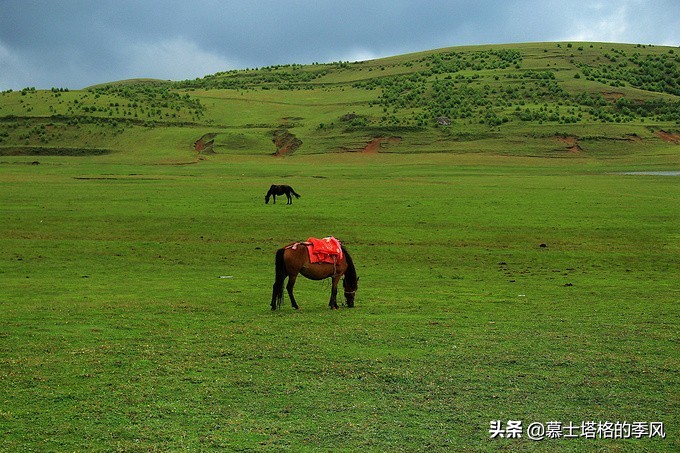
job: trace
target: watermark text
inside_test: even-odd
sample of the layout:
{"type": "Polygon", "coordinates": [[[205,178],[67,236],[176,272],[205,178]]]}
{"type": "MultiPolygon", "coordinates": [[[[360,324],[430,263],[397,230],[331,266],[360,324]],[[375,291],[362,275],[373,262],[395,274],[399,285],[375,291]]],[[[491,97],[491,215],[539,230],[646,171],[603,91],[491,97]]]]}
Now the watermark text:
{"type": "Polygon", "coordinates": [[[521,420],[491,420],[489,427],[490,438],[518,439],[523,437],[534,441],[581,438],[590,439],[624,439],[665,438],[666,434],[663,422],[594,421],[568,422],[554,421],[525,423],[521,420]]]}

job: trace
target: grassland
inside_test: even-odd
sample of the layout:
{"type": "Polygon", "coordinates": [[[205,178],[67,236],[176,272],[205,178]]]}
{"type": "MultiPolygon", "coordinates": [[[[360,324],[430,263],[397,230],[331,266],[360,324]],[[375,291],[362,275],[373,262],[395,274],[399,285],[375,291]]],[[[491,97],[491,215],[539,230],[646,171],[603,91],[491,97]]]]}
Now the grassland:
{"type": "Polygon", "coordinates": [[[655,91],[632,86],[630,75],[585,74],[582,64],[609,66],[652,55],[667,63],[672,49],[621,45],[553,43],[456,50],[464,56],[445,59],[451,49],[364,63],[281,67],[227,73],[175,84],[123,83],[82,91],[31,91],[0,94],[0,311],[0,449],[7,451],[128,450],[397,450],[678,451],[678,303],[680,192],[677,177],[622,175],[623,171],[678,170],[677,120],[663,110],[678,103],[673,90],[657,81],[655,91]],[[355,309],[328,310],[329,283],[300,280],[295,288],[302,310],[269,311],[275,249],[289,241],[332,234],[344,241],[357,264],[361,284],[355,309]],[[491,420],[534,422],[664,422],[666,437],[635,439],[489,439],[491,420]],[[398,105],[385,96],[398,79],[431,70],[436,61],[465,65],[461,71],[482,98],[464,117],[430,110],[437,73],[411,86],[427,103],[398,105]],[[521,100],[499,94],[502,79],[550,66],[562,95],[542,98],[534,107],[549,116],[525,121],[515,111],[521,100]],[[263,204],[264,192],[274,182],[290,183],[303,197],[290,206],[263,204]],[[303,142],[292,155],[276,159],[272,133],[283,128],[303,142]],[[600,110],[572,102],[586,91],[606,99],[600,110]],[[211,153],[195,150],[194,142],[206,134],[215,134],[211,153]],[[378,139],[377,152],[350,152],[378,139]],[[482,88],[499,77],[496,95],[482,88]],[[452,126],[436,125],[439,116],[448,116],[452,126]],[[632,98],[647,114],[619,99],[632,98]],[[566,115],[551,119],[549,110],[558,108],[566,115]],[[489,107],[502,123],[489,122],[489,107]],[[379,73],[379,86],[367,85],[379,73]]]}

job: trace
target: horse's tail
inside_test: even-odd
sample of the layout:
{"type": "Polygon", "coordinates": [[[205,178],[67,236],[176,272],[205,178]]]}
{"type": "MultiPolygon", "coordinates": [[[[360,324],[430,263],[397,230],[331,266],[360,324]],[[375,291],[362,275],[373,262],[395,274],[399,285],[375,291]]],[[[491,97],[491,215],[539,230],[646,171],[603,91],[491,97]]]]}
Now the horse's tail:
{"type": "Polygon", "coordinates": [[[297,198],[296,199],[300,198],[301,195],[300,195],[294,191],[295,190],[291,187],[290,189],[292,194],[293,195],[297,198]]]}
{"type": "Polygon", "coordinates": [[[275,281],[273,288],[271,305],[272,311],[280,307],[283,301],[283,294],[284,282],[287,275],[285,270],[284,255],[285,249],[281,248],[276,252],[275,265],[275,281]]]}

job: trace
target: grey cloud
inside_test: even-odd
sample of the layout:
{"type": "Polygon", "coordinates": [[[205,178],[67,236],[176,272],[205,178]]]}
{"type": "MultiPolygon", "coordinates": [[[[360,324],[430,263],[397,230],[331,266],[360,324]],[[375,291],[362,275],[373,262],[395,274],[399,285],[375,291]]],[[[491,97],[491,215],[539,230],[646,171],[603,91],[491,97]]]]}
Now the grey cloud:
{"type": "Polygon", "coordinates": [[[163,0],[99,2],[84,0],[2,0],[0,4],[0,89],[61,86],[79,88],[101,82],[137,77],[155,77],[165,79],[193,78],[222,70],[290,63],[309,63],[384,56],[457,45],[586,39],[591,40],[678,45],[680,41],[677,20],[678,6],[675,0],[650,1],[642,0],[521,0],[501,2],[486,0],[401,0],[347,1],[313,0],[195,1],[163,0]]]}

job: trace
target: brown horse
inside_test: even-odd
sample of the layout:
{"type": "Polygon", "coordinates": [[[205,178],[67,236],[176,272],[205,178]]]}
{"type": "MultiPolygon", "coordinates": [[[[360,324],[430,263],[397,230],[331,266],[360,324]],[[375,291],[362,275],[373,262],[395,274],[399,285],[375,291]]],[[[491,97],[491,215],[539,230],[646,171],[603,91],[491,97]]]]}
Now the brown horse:
{"type": "Polygon", "coordinates": [[[354,307],[355,294],[358,288],[358,279],[353,261],[346,249],[341,245],[342,257],[333,263],[311,263],[306,243],[292,243],[276,252],[275,266],[275,282],[273,286],[271,309],[276,310],[281,304],[283,300],[283,287],[285,279],[289,278],[286,288],[294,309],[300,309],[294,297],[293,290],[298,273],[312,280],[322,280],[328,278],[332,278],[332,287],[329,305],[330,309],[338,309],[336,298],[340,279],[344,274],[343,285],[345,298],[348,307],[354,307]]]}
{"type": "Polygon", "coordinates": [[[273,197],[273,201],[275,205],[276,201],[276,196],[285,194],[287,198],[287,204],[292,204],[292,199],[291,195],[295,196],[296,198],[300,198],[300,195],[294,191],[292,187],[288,185],[271,185],[270,189],[265,196],[265,204],[268,204],[270,197],[274,196],[273,197]]]}

